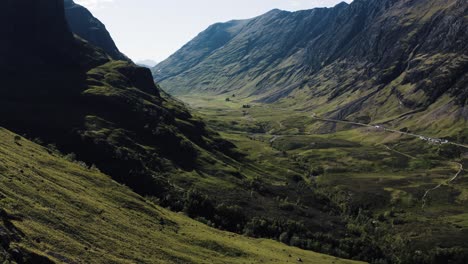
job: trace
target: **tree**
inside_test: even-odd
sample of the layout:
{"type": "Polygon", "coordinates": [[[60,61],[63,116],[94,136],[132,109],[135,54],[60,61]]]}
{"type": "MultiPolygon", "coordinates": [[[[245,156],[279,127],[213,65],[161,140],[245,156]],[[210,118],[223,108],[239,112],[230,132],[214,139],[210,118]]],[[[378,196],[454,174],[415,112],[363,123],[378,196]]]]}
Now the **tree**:
{"type": "Polygon", "coordinates": [[[188,216],[192,217],[200,216],[204,217],[208,219],[212,219],[215,210],[213,205],[211,201],[209,200],[207,196],[196,190],[191,189],[187,192],[185,196],[184,211],[188,216]]]}

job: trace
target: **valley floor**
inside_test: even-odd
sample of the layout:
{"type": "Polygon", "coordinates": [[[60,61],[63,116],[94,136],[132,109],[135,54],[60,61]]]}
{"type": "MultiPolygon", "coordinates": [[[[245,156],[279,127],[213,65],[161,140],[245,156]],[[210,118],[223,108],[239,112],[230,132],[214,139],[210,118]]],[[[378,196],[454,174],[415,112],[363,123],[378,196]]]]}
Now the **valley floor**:
{"type": "Polygon", "coordinates": [[[374,228],[382,229],[394,239],[410,240],[414,251],[426,253],[434,249],[441,250],[466,250],[468,246],[468,180],[466,172],[468,165],[468,146],[454,142],[439,142],[429,137],[374,124],[363,124],[344,121],[323,119],[310,112],[282,108],[274,105],[258,104],[236,98],[234,94],[228,101],[225,97],[214,97],[190,96],[180,97],[214,129],[221,132],[223,137],[235,143],[237,147],[249,154],[248,158],[270,172],[269,180],[276,179],[280,181],[281,177],[293,173],[301,174],[306,182],[327,193],[351,215],[353,210],[363,212],[373,220],[374,228]]]}

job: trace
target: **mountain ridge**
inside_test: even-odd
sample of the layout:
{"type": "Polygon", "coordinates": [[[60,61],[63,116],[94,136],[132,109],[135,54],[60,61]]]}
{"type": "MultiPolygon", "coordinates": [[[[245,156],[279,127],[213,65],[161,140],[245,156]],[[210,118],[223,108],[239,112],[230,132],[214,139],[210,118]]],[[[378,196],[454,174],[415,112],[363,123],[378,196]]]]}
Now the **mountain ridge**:
{"type": "MultiPolygon", "coordinates": [[[[291,13],[283,12],[263,15],[253,19],[250,23],[220,50],[212,50],[209,57],[204,58],[195,66],[178,73],[181,53],[190,54],[189,46],[195,44],[203,46],[204,40],[200,35],[171,57],[154,68],[153,75],[167,91],[176,95],[223,95],[235,94],[247,100],[268,103],[279,103],[287,107],[291,106],[316,112],[329,117],[340,119],[366,118],[373,122],[395,118],[406,113],[422,109],[422,114],[431,115],[431,109],[440,104],[446,104],[446,109],[458,108],[463,114],[468,99],[467,78],[468,49],[465,44],[468,40],[467,25],[468,6],[465,1],[455,0],[446,1],[438,0],[411,1],[403,0],[357,0],[348,5],[341,5],[328,9],[314,9],[291,13]],[[375,102],[386,106],[378,110],[374,109],[375,102]],[[189,88],[183,84],[192,84],[189,88]]],[[[412,119],[397,120],[396,126],[409,126],[421,117],[416,115],[412,119]]],[[[430,130],[435,128],[426,126],[411,128],[430,130]]],[[[448,117],[452,112],[447,112],[442,115],[448,117]]],[[[445,119],[437,119],[441,125],[445,119]]],[[[462,121],[468,119],[464,114],[462,121]]]]}
{"type": "Polygon", "coordinates": [[[333,202],[320,193],[307,186],[308,192],[296,193],[294,186],[302,184],[300,173],[295,171],[288,172],[288,178],[276,171],[271,173],[238,151],[236,146],[209,128],[202,120],[191,113],[184,104],[168,95],[154,83],[149,69],[137,66],[130,61],[115,60],[100,47],[96,47],[67,28],[62,0],[35,2],[31,0],[29,6],[17,1],[9,2],[9,8],[27,16],[10,16],[11,21],[19,20],[26,30],[40,25],[43,31],[58,29],[55,35],[45,31],[50,38],[45,40],[43,45],[38,46],[38,42],[22,41],[30,38],[29,31],[15,31],[20,37],[7,39],[9,53],[22,55],[24,59],[15,61],[20,67],[13,67],[6,61],[0,66],[9,70],[1,73],[3,83],[0,87],[0,126],[64,153],[71,160],[76,160],[88,167],[95,167],[116,181],[129,187],[135,192],[177,212],[183,212],[190,216],[220,229],[257,236],[278,239],[281,230],[291,230],[291,236],[296,233],[309,239],[317,239],[308,231],[317,229],[344,235],[345,228],[333,202]],[[279,205],[278,196],[287,196],[293,199],[304,199],[300,210],[286,213],[279,205]],[[257,230],[258,223],[271,224],[271,233],[262,233],[257,230]],[[33,17],[56,18],[37,25],[33,17]],[[32,60],[41,62],[40,67],[28,62],[32,60]],[[292,214],[297,215],[296,221],[287,220],[292,214]],[[45,4],[40,8],[35,8],[37,4],[45,4]],[[330,207],[332,212],[322,213],[330,207]],[[307,215],[317,215],[313,219],[307,215]]]}
{"type": "Polygon", "coordinates": [[[101,48],[115,60],[124,60],[129,61],[129,58],[120,52],[110,34],[103,23],[93,16],[87,9],[71,0],[64,0],[65,10],[65,15],[69,26],[72,32],[73,32],[89,42],[93,45],[101,48]]]}

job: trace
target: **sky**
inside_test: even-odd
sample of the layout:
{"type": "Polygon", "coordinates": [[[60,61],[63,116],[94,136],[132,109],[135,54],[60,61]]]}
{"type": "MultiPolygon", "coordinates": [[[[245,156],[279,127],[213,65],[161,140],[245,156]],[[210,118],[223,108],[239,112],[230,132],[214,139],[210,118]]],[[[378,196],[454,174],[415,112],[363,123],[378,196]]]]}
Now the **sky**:
{"type": "Polygon", "coordinates": [[[149,59],[160,62],[168,57],[209,26],[218,22],[224,22],[234,19],[243,19],[255,17],[276,8],[291,11],[310,9],[316,7],[332,7],[343,0],[75,0],[75,2],[86,7],[100,20],[104,23],[121,51],[135,61],[145,60],[149,59]]]}

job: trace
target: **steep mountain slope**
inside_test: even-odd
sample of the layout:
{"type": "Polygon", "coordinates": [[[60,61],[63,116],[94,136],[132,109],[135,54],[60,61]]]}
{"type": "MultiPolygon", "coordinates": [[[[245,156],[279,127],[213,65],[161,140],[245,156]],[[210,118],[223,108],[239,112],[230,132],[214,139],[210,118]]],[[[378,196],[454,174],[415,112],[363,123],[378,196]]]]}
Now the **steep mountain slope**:
{"type": "Polygon", "coordinates": [[[101,48],[115,60],[128,60],[128,58],[120,52],[106,28],[105,25],[92,15],[87,9],[82,6],[77,4],[72,0],[64,0],[65,8],[65,14],[70,30],[93,45],[101,48]]]}
{"type": "MultiPolygon", "coordinates": [[[[187,71],[201,63],[206,59],[214,52],[221,49],[240,33],[248,23],[250,21],[247,20],[243,21],[232,21],[225,23],[219,23],[211,26],[205,31],[199,34],[195,39],[196,40],[190,42],[183,47],[177,53],[167,60],[160,63],[154,68],[155,73],[157,77],[156,78],[162,81],[167,78],[174,76],[174,77],[187,71]],[[165,76],[160,78],[159,76],[165,76]]],[[[172,90],[168,86],[168,91],[172,92],[172,90]]],[[[195,87],[190,88],[188,87],[185,89],[194,89],[195,87]]]]}
{"type": "Polygon", "coordinates": [[[284,102],[286,106],[292,106],[316,112],[333,118],[386,122],[396,119],[395,125],[433,131],[435,135],[441,131],[428,124],[427,120],[435,120],[439,128],[458,127],[443,136],[456,135],[466,123],[467,116],[468,32],[468,3],[462,0],[424,0],[420,1],[400,0],[357,0],[348,5],[342,3],[331,9],[318,9],[296,12],[273,11],[251,20],[229,41],[220,48],[212,49],[203,57],[197,56],[196,50],[189,47],[197,45],[202,47],[206,40],[208,31],[200,35],[171,57],[154,68],[153,75],[167,91],[176,94],[216,94],[233,93],[263,102],[284,102]],[[197,63],[181,71],[179,65],[192,51],[197,63]],[[412,117],[406,114],[415,112],[421,113],[412,117]],[[186,84],[192,84],[189,90],[186,84]],[[423,120],[419,125],[414,123],[423,120]]]}
{"type": "Polygon", "coordinates": [[[269,71],[276,70],[281,62],[293,54],[310,39],[321,33],[323,29],[338,12],[347,5],[343,4],[334,9],[318,9],[293,13],[277,10],[273,10],[259,17],[250,20],[236,21],[211,26],[173,55],[169,59],[158,64],[154,69],[155,79],[164,84],[166,90],[172,93],[195,92],[203,91],[220,92],[244,90],[252,90],[252,86],[255,81],[259,82],[262,75],[269,71]],[[182,90],[175,85],[180,79],[180,83],[193,81],[192,87],[188,90],[182,90]]]}
{"type": "Polygon", "coordinates": [[[200,164],[199,154],[209,151],[229,153],[230,144],[221,140],[213,133],[205,129],[203,123],[193,118],[181,104],[169,98],[163,98],[152,80],[150,71],[127,62],[111,60],[109,56],[93,46],[73,37],[66,26],[62,1],[43,2],[30,1],[29,5],[18,3],[6,7],[12,10],[9,23],[18,23],[17,30],[8,33],[8,41],[1,43],[8,46],[0,49],[15,56],[6,56],[6,61],[1,65],[3,86],[0,90],[2,106],[0,110],[2,125],[33,137],[39,137],[47,142],[54,143],[67,152],[74,152],[84,161],[96,164],[116,178],[144,194],[158,194],[168,185],[164,175],[172,169],[180,168],[190,171],[200,164]]]}
{"type": "Polygon", "coordinates": [[[305,263],[357,263],[285,246],[277,242],[247,238],[213,229],[179,214],[174,213],[155,205],[93,168],[89,168],[82,163],[67,160],[61,154],[28,141],[4,129],[0,128],[0,221],[0,254],[0,261],[6,264],[8,259],[21,263],[200,263],[243,263],[247,261],[254,263],[283,263],[300,258],[305,263]]]}
{"type": "MultiPolygon", "coordinates": [[[[167,95],[154,84],[150,70],[139,67],[130,62],[114,60],[105,52],[79,37],[74,37],[66,24],[63,1],[59,0],[10,1],[5,6],[6,12],[0,28],[6,37],[0,48],[2,55],[0,62],[0,126],[30,138],[38,138],[37,142],[56,148],[70,157],[95,166],[118,182],[128,186],[137,193],[175,211],[183,211],[190,216],[218,228],[261,237],[279,238],[282,233],[303,239],[322,239],[313,232],[320,231],[344,236],[346,231],[335,205],[328,199],[305,184],[300,171],[264,167],[247,159],[236,150],[234,145],[207,128],[201,120],[192,116],[183,104],[167,95]],[[280,206],[286,198],[298,201],[298,207],[286,204],[287,210],[280,206]],[[305,191],[297,193],[297,186],[305,191]]],[[[338,244],[331,239],[325,243],[330,254],[338,244]]]]}

